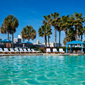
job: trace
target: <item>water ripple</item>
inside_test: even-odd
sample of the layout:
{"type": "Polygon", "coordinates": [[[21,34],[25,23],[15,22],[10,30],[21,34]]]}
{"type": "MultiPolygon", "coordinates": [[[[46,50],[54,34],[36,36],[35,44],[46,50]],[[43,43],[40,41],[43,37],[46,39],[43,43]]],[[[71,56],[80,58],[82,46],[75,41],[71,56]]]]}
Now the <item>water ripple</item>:
{"type": "Polygon", "coordinates": [[[4,84],[11,85],[19,85],[17,84],[22,85],[85,85],[85,56],[83,55],[79,56],[4,56],[0,57],[0,85],[6,85],[4,84]]]}

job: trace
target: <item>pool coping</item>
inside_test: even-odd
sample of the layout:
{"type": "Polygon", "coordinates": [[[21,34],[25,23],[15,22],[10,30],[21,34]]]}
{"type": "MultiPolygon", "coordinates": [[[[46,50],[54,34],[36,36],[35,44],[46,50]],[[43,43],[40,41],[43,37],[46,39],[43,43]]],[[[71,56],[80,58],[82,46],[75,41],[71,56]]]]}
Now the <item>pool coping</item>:
{"type": "Polygon", "coordinates": [[[85,54],[73,54],[69,53],[61,54],[47,53],[32,53],[26,54],[22,53],[24,54],[0,54],[0,56],[30,56],[39,55],[52,56],[58,56],[69,55],[76,56],[81,55],[85,55],[85,54]]]}

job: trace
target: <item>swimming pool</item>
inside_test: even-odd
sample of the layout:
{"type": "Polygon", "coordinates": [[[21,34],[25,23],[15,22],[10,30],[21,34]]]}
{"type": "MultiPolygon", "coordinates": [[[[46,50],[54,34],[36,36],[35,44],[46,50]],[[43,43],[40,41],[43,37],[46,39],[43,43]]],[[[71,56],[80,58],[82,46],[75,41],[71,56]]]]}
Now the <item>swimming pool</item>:
{"type": "Polygon", "coordinates": [[[81,85],[79,84],[85,85],[85,56],[83,55],[79,56],[6,56],[0,57],[0,85],[6,85],[4,84],[10,85],[14,85],[18,84],[23,85],[81,85]]]}

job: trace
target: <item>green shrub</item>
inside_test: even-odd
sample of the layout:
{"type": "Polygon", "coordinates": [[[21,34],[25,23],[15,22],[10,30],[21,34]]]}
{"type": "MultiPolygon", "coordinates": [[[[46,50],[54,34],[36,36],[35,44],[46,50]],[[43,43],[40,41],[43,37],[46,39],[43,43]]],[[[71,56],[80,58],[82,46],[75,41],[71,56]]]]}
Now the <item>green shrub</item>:
{"type": "Polygon", "coordinates": [[[37,51],[39,50],[39,47],[33,46],[29,49],[33,49],[37,51]]]}
{"type": "Polygon", "coordinates": [[[40,53],[44,53],[43,49],[39,48],[40,53]]]}
{"type": "Polygon", "coordinates": [[[40,48],[35,46],[33,46],[29,49],[33,49],[37,51],[40,51],[40,53],[44,53],[43,49],[40,48]]]}
{"type": "MultiPolygon", "coordinates": [[[[59,50],[59,48],[62,48],[66,53],[66,48],[67,47],[57,47],[58,52],[59,50]]],[[[70,49],[70,47],[67,48],[69,51],[70,49]]]]}
{"type": "Polygon", "coordinates": [[[8,49],[9,52],[10,50],[10,48],[6,48],[8,49]]]}

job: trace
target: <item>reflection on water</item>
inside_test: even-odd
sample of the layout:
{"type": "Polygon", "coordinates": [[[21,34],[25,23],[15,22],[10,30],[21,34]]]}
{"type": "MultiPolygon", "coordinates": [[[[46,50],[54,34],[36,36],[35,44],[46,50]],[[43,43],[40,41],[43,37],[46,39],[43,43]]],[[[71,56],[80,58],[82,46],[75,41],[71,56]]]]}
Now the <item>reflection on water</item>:
{"type": "Polygon", "coordinates": [[[5,85],[5,84],[9,85],[12,84],[17,85],[15,84],[26,85],[57,85],[55,84],[60,85],[81,85],[79,84],[85,85],[85,56],[83,55],[79,56],[8,56],[0,57],[0,85],[5,85]]]}

